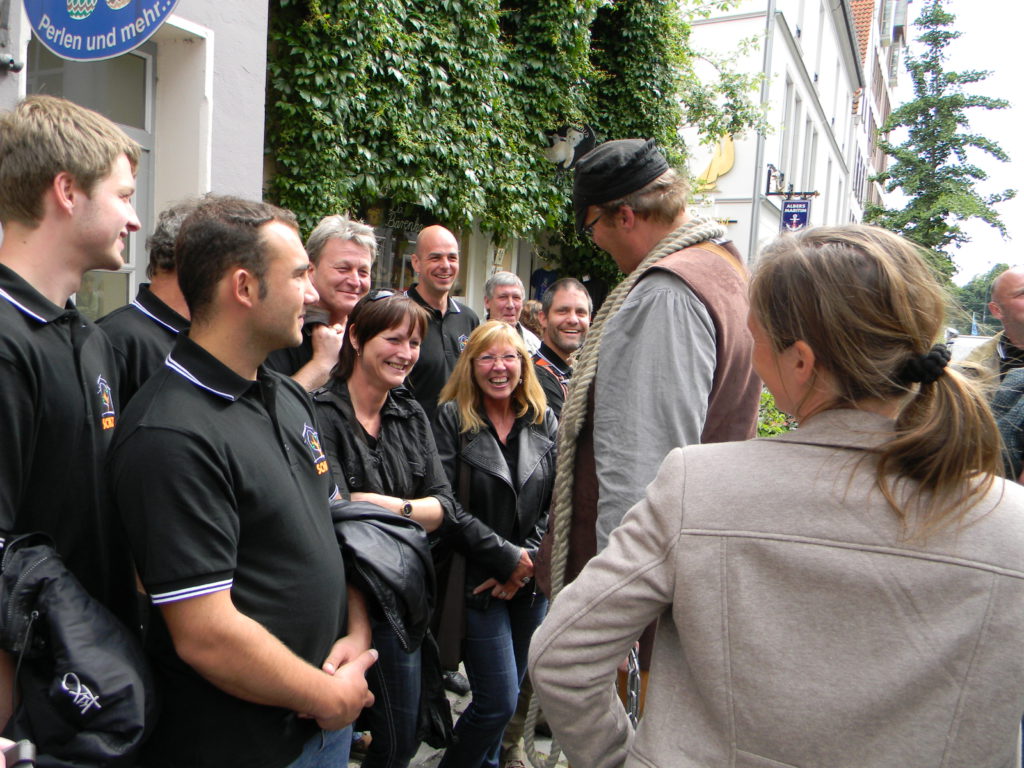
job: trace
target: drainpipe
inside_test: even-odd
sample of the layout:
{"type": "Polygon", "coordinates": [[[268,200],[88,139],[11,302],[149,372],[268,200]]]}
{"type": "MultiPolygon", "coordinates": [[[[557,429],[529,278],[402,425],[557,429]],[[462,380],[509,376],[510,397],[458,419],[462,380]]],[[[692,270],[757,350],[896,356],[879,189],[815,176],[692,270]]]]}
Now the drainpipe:
{"type": "MultiPolygon", "coordinates": [[[[759,132],[757,138],[754,181],[752,195],[750,236],[747,251],[747,262],[752,263],[756,260],[761,204],[763,195],[762,191],[763,187],[765,134],[759,132]]],[[[764,56],[762,70],[763,78],[760,95],[760,102],[763,106],[768,102],[770,87],[770,71],[774,36],[776,0],[768,0],[765,29],[764,56]]]]}

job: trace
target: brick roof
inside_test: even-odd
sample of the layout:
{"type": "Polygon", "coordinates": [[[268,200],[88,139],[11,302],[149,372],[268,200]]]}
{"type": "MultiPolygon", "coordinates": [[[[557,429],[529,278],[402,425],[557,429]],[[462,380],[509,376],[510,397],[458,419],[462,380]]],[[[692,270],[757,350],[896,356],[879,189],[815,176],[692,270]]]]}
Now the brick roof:
{"type": "Polygon", "coordinates": [[[876,0],[851,0],[851,9],[859,48],[860,58],[862,65],[866,63],[866,55],[870,34],[876,0]]]}

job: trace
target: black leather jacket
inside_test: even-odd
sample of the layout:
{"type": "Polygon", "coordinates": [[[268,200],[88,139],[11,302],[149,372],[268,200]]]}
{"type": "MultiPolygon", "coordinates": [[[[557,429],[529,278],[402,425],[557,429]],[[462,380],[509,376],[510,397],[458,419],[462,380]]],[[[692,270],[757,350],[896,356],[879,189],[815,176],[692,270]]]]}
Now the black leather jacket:
{"type": "Polygon", "coordinates": [[[367,446],[355,417],[346,382],[336,378],[312,393],[320,428],[320,435],[334,478],[343,494],[355,492],[372,492],[407,499],[415,499],[433,495],[440,503],[444,513],[444,524],[430,536],[434,557],[445,557],[448,543],[465,552],[469,558],[482,564],[490,563],[509,576],[520,558],[520,548],[496,533],[480,519],[466,512],[455,502],[447,476],[438,456],[433,433],[422,407],[405,388],[391,390],[381,412],[381,428],[376,455],[367,446]]]}
{"type": "Polygon", "coordinates": [[[34,742],[39,753],[35,764],[52,768],[72,768],[76,766],[130,766],[157,717],[157,691],[139,640],[103,606],[89,596],[61,560],[47,534],[33,533],[7,539],[0,566],[0,648],[15,656],[23,655],[17,683],[23,695],[3,734],[14,740],[28,739],[34,742]]]}
{"type": "MultiPolygon", "coordinates": [[[[509,541],[526,549],[534,560],[546,527],[555,474],[557,420],[549,407],[542,424],[533,424],[530,413],[516,420],[507,440],[516,450],[516,478],[511,477],[507,463],[495,434],[489,426],[467,436],[465,446],[461,450],[460,426],[456,403],[449,401],[439,408],[435,435],[440,459],[452,487],[458,488],[458,473],[463,460],[471,469],[468,512],[509,541]]],[[[492,576],[503,582],[510,577],[515,565],[474,557],[471,550],[466,573],[466,591],[468,604],[483,606],[489,601],[489,593],[471,596],[473,588],[492,576]]]]}
{"type": "Polygon", "coordinates": [[[334,500],[330,505],[332,519],[345,564],[347,583],[359,588],[379,612],[379,616],[391,626],[405,651],[410,653],[419,648],[427,631],[435,604],[435,583],[433,562],[426,534],[418,523],[371,503],[334,500]]]}

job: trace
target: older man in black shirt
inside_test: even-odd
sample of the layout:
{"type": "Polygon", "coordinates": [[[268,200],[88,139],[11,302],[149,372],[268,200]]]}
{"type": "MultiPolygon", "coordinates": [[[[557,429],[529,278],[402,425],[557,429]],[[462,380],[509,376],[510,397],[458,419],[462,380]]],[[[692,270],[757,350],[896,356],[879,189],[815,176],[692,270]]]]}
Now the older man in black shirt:
{"type": "Polygon", "coordinates": [[[120,370],[120,400],[122,407],[152,374],[161,368],[179,333],[188,327],[188,309],[178,284],[174,252],[174,244],[182,221],[195,208],[197,201],[187,200],[171,206],[160,214],[157,227],[147,241],[149,256],[147,275],[151,282],[140,285],[135,300],[96,321],[109,338],[117,356],[120,370]]]}
{"type": "Polygon", "coordinates": [[[411,264],[420,281],[408,289],[407,295],[428,311],[429,321],[427,332],[422,342],[419,359],[407,379],[415,397],[433,423],[438,397],[471,333],[479,324],[479,318],[473,310],[451,298],[450,294],[459,273],[459,245],[454,235],[443,226],[433,225],[425,228],[419,233],[411,264]]]}

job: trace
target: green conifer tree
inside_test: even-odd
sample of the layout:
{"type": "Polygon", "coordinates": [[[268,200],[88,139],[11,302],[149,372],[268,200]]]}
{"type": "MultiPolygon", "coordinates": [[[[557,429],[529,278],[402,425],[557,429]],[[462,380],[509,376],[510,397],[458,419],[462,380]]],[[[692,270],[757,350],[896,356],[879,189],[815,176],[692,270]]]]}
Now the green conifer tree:
{"type": "Polygon", "coordinates": [[[1013,189],[986,195],[976,190],[977,184],[987,179],[987,173],[970,158],[974,149],[1004,162],[1009,158],[996,142],[970,131],[968,110],[975,108],[990,110],[1007,108],[1007,100],[966,93],[964,87],[984,80],[990,72],[979,70],[957,72],[945,71],[946,48],[962,34],[951,29],[956,17],[943,9],[942,0],[927,0],[915,25],[922,33],[917,39],[926,46],[921,54],[908,56],[906,65],[912,80],[915,98],[893,111],[881,130],[885,136],[878,144],[894,161],[890,167],[873,178],[891,192],[898,189],[909,198],[904,208],[886,208],[869,203],[865,212],[865,220],[899,233],[929,250],[934,267],[948,280],[956,270],[947,247],[970,241],[959,223],[977,217],[1006,235],[1005,227],[994,206],[1016,195],[1013,189]],[[888,139],[889,133],[904,128],[908,138],[898,146],[888,139]]]}

